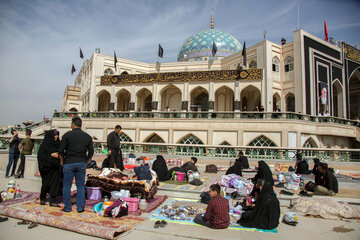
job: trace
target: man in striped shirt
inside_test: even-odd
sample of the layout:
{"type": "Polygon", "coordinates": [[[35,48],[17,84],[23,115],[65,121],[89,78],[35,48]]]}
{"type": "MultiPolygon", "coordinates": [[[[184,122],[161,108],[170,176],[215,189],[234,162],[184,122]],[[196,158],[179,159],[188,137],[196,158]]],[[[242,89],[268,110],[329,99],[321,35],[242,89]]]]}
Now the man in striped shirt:
{"type": "Polygon", "coordinates": [[[203,217],[201,213],[195,217],[194,222],[215,229],[223,229],[228,227],[230,223],[229,210],[229,203],[227,199],[223,198],[220,194],[220,187],[218,184],[214,184],[210,186],[210,193],[209,193],[212,199],[209,202],[204,216],[203,217]]]}

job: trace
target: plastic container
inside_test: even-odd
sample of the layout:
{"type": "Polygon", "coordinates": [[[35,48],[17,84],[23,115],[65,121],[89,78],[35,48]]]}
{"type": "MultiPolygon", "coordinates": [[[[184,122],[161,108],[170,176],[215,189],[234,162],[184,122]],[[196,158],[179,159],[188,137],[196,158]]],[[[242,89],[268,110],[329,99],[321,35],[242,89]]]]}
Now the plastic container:
{"type": "Polygon", "coordinates": [[[139,203],[139,209],[144,210],[146,210],[148,205],[148,204],[145,199],[141,199],[139,203]]]}
{"type": "Polygon", "coordinates": [[[103,204],[103,210],[105,211],[107,207],[111,206],[113,203],[112,201],[105,201],[103,204]]]}
{"type": "Polygon", "coordinates": [[[184,177],[185,173],[183,172],[175,172],[175,173],[177,176],[177,181],[184,181],[184,177]]]}
{"type": "Polygon", "coordinates": [[[102,195],[100,187],[86,187],[87,193],[87,199],[90,200],[96,200],[100,199],[102,195]]]}
{"type": "Polygon", "coordinates": [[[139,200],[141,199],[135,198],[126,197],[121,199],[123,199],[123,200],[127,202],[128,208],[128,212],[133,212],[137,211],[139,203],[139,200]]]}

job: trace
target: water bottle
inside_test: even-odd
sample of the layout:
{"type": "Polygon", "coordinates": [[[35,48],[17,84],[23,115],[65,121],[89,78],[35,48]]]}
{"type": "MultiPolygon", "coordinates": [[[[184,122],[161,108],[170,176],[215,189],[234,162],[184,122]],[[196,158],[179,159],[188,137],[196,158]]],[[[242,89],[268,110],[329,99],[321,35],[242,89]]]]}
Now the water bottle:
{"type": "Polygon", "coordinates": [[[15,198],[18,199],[22,197],[22,196],[20,192],[20,188],[19,184],[16,185],[16,189],[15,198]]]}

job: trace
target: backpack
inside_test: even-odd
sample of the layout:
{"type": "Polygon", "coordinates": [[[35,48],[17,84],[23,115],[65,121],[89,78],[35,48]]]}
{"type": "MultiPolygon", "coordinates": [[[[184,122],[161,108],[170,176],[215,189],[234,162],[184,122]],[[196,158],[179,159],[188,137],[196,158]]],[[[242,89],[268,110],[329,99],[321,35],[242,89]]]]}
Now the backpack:
{"type": "Polygon", "coordinates": [[[205,172],[208,173],[217,173],[218,170],[216,165],[212,164],[208,165],[206,165],[206,168],[205,172]]]}

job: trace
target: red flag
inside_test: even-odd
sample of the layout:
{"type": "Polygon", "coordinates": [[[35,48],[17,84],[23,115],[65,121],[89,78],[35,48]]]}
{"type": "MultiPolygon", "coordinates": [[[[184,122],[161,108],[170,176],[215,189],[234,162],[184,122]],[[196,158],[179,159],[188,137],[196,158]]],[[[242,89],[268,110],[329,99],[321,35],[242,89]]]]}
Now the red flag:
{"type": "Polygon", "coordinates": [[[325,40],[326,41],[328,42],[328,32],[326,22],[326,20],[324,20],[324,26],[325,40]]]}

